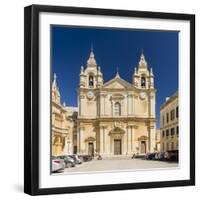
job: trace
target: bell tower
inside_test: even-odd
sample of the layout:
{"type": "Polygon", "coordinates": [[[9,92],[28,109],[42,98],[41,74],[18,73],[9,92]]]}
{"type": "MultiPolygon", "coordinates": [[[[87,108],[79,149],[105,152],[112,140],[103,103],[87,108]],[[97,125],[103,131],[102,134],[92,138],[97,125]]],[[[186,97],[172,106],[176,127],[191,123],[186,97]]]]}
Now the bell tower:
{"type": "Polygon", "coordinates": [[[103,75],[102,75],[100,66],[97,66],[96,59],[95,61],[95,56],[92,48],[91,47],[90,55],[87,61],[87,64],[85,70],[83,66],[81,66],[80,79],[80,88],[95,89],[101,87],[103,84],[103,75]]]}
{"type": "Polygon", "coordinates": [[[138,67],[135,67],[134,73],[132,77],[132,82],[135,87],[141,89],[154,89],[154,77],[152,68],[151,68],[149,73],[148,66],[148,65],[145,58],[143,50],[140,57],[140,60],[137,66],[138,67]]]}
{"type": "MultiPolygon", "coordinates": [[[[146,107],[148,116],[151,119],[156,119],[156,105],[155,107],[156,99],[156,90],[154,87],[154,76],[152,68],[151,68],[149,72],[148,67],[148,65],[144,55],[144,54],[143,50],[141,53],[139,62],[136,68],[132,77],[132,82],[134,86],[138,89],[139,98],[138,99],[143,108],[146,107]]],[[[156,122],[152,120],[151,121],[147,123],[148,137],[148,141],[149,151],[152,152],[154,151],[155,142],[156,122]]]]}
{"type": "Polygon", "coordinates": [[[95,57],[94,53],[93,48],[91,48],[89,57],[87,61],[86,66],[81,66],[81,69],[79,77],[80,77],[80,81],[78,91],[78,101],[79,113],[79,117],[97,118],[96,117],[98,108],[97,107],[99,99],[98,93],[98,89],[102,87],[103,85],[103,74],[102,74],[100,66],[98,66],[95,57]]]}

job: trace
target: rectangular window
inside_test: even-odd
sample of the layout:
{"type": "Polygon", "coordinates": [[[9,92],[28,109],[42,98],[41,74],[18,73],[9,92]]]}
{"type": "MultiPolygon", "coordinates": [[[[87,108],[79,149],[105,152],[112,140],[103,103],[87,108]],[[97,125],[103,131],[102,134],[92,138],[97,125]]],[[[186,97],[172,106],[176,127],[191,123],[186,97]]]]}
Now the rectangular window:
{"type": "Polygon", "coordinates": [[[172,141],[171,146],[171,150],[174,150],[174,143],[172,141]]]}
{"type": "Polygon", "coordinates": [[[173,121],[175,117],[175,110],[173,110],[175,109],[171,110],[170,115],[170,120],[173,121]]]}
{"type": "Polygon", "coordinates": [[[169,129],[167,129],[166,132],[166,137],[170,136],[169,135],[169,129]]]}
{"type": "Polygon", "coordinates": [[[174,128],[171,128],[171,136],[173,137],[175,133],[175,132],[174,128]]]}
{"type": "Polygon", "coordinates": [[[120,116],[121,114],[121,107],[120,103],[116,102],[118,103],[115,103],[114,110],[115,116],[120,116]]]}
{"type": "Polygon", "coordinates": [[[168,124],[169,121],[169,113],[166,114],[166,120],[168,124]]]}
{"type": "Polygon", "coordinates": [[[165,131],[162,131],[162,137],[165,137],[165,131]]]}
{"type": "Polygon", "coordinates": [[[179,110],[177,105],[176,110],[176,118],[178,118],[179,114],[179,110]]]}
{"type": "Polygon", "coordinates": [[[176,133],[178,137],[179,134],[179,126],[176,127],[176,133]]]}
{"type": "Polygon", "coordinates": [[[162,118],[162,123],[164,127],[165,120],[164,115],[162,118]]]}

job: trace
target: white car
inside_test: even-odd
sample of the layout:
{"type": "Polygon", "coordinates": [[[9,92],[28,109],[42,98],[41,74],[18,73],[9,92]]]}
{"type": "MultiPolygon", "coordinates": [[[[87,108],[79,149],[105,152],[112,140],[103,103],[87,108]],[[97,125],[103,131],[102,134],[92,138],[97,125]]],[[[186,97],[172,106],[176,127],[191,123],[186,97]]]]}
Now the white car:
{"type": "Polygon", "coordinates": [[[53,157],[52,160],[52,172],[57,172],[61,170],[64,170],[65,168],[65,164],[64,160],[59,158],[53,157]]]}

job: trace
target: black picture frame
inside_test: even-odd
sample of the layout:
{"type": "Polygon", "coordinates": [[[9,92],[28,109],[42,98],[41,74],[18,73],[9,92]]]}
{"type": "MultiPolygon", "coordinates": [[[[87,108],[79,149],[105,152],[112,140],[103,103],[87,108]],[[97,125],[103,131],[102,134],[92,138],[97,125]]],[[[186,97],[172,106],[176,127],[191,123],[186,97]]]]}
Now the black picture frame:
{"type": "Polygon", "coordinates": [[[67,193],[90,192],[135,189],[182,186],[195,185],[195,15],[187,14],[164,13],[158,12],[151,12],[119,10],[101,9],[92,8],[72,7],[51,6],[43,5],[32,5],[24,8],[24,92],[25,90],[24,97],[24,192],[31,195],[39,195],[54,194],[67,193]],[[60,13],[72,13],[110,16],[114,17],[117,16],[134,17],[159,19],[182,20],[188,20],[190,24],[190,180],[165,181],[159,182],[135,183],[119,184],[100,185],[73,187],[51,188],[39,188],[39,106],[39,49],[39,12],[60,13]]]}

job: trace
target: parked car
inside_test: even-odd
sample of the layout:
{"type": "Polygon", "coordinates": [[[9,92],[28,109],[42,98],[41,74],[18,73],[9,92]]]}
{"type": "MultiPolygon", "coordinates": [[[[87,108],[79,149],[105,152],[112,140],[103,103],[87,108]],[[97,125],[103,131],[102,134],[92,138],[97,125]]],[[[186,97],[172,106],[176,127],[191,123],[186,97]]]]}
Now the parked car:
{"type": "Polygon", "coordinates": [[[153,159],[158,160],[159,160],[159,152],[156,152],[155,154],[155,158],[153,159]]]}
{"type": "Polygon", "coordinates": [[[164,154],[165,156],[165,152],[159,152],[158,155],[158,159],[162,161],[166,160],[165,159],[164,154]]]}
{"type": "Polygon", "coordinates": [[[65,163],[63,159],[56,157],[52,157],[52,172],[57,172],[63,170],[64,170],[65,166],[65,163]]]}
{"type": "Polygon", "coordinates": [[[91,161],[93,158],[93,156],[91,155],[79,155],[79,158],[84,162],[91,161]]]}
{"type": "Polygon", "coordinates": [[[74,155],[70,155],[68,156],[72,158],[73,160],[74,158],[75,164],[81,164],[82,162],[82,161],[77,154],[72,154],[74,155]]]}
{"type": "Polygon", "coordinates": [[[75,167],[76,164],[74,159],[67,155],[61,155],[63,156],[59,156],[59,158],[63,159],[65,164],[65,166],[66,168],[75,167]]]}
{"type": "Polygon", "coordinates": [[[155,158],[156,153],[147,153],[145,157],[146,157],[147,160],[154,160],[155,158]]]}
{"type": "Polygon", "coordinates": [[[168,150],[170,151],[166,151],[164,155],[164,158],[169,161],[178,161],[178,150],[168,150]]]}

